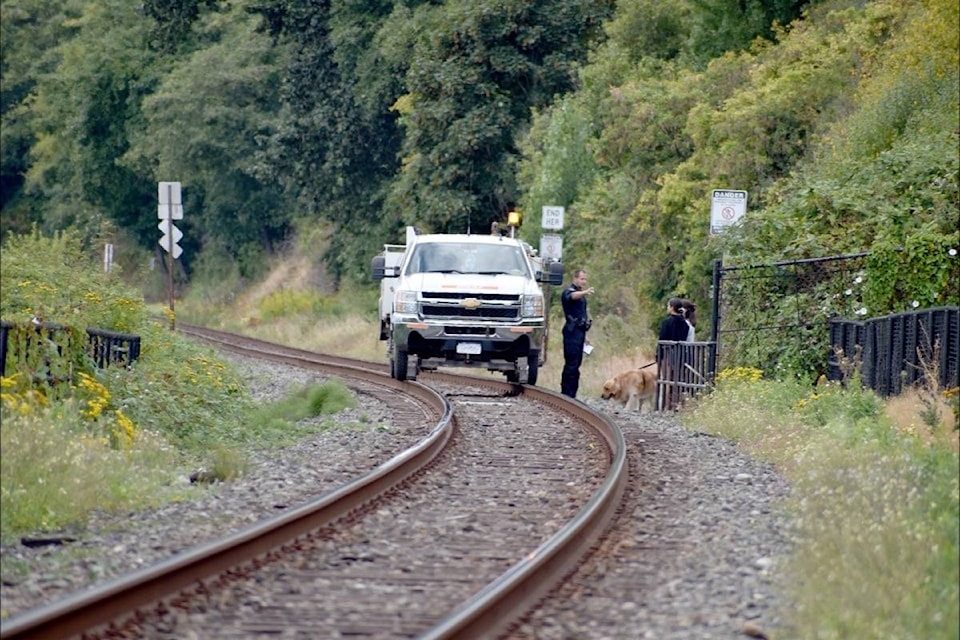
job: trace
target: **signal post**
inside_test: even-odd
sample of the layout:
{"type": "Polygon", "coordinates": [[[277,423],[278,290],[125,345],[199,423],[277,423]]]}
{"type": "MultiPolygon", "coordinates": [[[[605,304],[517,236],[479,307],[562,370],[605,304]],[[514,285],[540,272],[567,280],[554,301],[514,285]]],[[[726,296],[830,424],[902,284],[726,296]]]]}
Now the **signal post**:
{"type": "Polygon", "coordinates": [[[158,228],[163,235],[158,241],[163,250],[167,252],[166,266],[167,265],[168,304],[170,312],[170,329],[175,330],[174,276],[174,261],[179,258],[182,253],[182,247],[178,244],[183,237],[183,233],[177,226],[173,224],[173,220],[183,220],[183,212],[180,182],[159,182],[158,189],[158,228]]]}

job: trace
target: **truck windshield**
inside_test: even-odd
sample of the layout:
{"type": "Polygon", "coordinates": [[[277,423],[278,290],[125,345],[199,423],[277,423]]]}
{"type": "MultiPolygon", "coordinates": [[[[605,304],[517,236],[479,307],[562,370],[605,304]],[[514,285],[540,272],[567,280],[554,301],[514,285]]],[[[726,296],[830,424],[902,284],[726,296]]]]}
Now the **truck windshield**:
{"type": "Polygon", "coordinates": [[[521,249],[514,245],[463,243],[456,242],[444,243],[422,243],[415,247],[406,268],[406,275],[424,272],[457,273],[499,275],[497,274],[529,276],[528,266],[521,249]]]}

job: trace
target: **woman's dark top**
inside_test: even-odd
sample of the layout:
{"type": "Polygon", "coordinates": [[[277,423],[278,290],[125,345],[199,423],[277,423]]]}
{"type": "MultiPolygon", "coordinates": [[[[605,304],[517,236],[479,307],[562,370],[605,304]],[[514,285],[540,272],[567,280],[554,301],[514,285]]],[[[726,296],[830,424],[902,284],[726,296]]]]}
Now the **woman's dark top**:
{"type": "Polygon", "coordinates": [[[670,314],[662,321],[660,326],[658,340],[663,341],[686,341],[689,329],[687,322],[682,316],[670,314]]]}

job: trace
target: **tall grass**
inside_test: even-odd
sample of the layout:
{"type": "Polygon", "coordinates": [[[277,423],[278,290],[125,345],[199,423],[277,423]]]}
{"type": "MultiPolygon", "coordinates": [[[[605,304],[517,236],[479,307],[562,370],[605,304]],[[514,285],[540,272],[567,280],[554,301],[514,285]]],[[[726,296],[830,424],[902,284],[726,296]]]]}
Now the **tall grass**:
{"type": "Polygon", "coordinates": [[[784,613],[787,625],[776,638],[869,639],[957,638],[960,625],[960,490],[955,417],[947,410],[937,424],[922,423],[924,404],[918,401],[908,411],[905,398],[896,399],[898,422],[889,417],[886,403],[869,391],[861,390],[853,379],[848,385],[830,384],[813,388],[791,382],[763,381],[741,369],[720,377],[715,392],[698,400],[680,416],[689,426],[739,441],[743,448],[776,464],[790,478],[793,551],[784,564],[782,589],[790,606],[784,613]],[[914,418],[908,427],[902,422],[909,414],[914,418]]]}
{"type": "MultiPolygon", "coordinates": [[[[23,322],[33,314],[51,322],[73,325],[81,332],[90,326],[138,334],[141,339],[140,357],[129,367],[96,368],[78,344],[80,356],[63,368],[54,360],[68,356],[48,347],[39,356],[53,370],[69,372],[55,383],[17,370],[22,364],[12,349],[2,381],[0,447],[0,536],[5,542],[26,533],[82,526],[91,510],[136,509],[194,494],[185,479],[200,468],[207,479],[228,479],[243,472],[247,447],[276,447],[328,425],[309,421],[303,423],[256,411],[242,378],[211,349],[195,344],[150,319],[145,304],[114,276],[103,274],[97,253],[84,248],[78,236],[67,233],[48,238],[36,233],[8,238],[0,254],[2,281],[0,305],[4,318],[23,322]]],[[[309,411],[342,407],[352,399],[341,385],[332,384],[304,395],[309,411]]],[[[205,319],[213,320],[209,304],[205,319]]]]}
{"type": "Polygon", "coordinates": [[[83,522],[89,512],[98,509],[107,511],[146,506],[184,497],[190,492],[188,487],[171,483],[168,469],[178,466],[178,454],[164,439],[149,431],[141,430],[132,446],[119,449],[106,437],[93,434],[75,403],[68,402],[45,406],[43,402],[20,403],[14,408],[4,401],[2,412],[3,428],[0,432],[0,449],[3,453],[3,463],[0,467],[0,493],[2,504],[0,529],[5,539],[27,531],[53,530],[83,522]]]}

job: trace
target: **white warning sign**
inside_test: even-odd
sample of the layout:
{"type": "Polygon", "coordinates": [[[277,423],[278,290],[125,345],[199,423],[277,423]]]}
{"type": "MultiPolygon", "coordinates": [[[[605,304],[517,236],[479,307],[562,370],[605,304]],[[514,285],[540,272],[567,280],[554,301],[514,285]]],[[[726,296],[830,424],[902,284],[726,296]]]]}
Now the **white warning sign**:
{"type": "Polygon", "coordinates": [[[710,232],[713,235],[721,233],[728,227],[735,223],[746,214],[748,192],[740,190],[730,190],[714,189],[712,193],[710,232]]]}
{"type": "Polygon", "coordinates": [[[562,261],[562,236],[555,234],[542,234],[540,241],[540,256],[544,259],[562,261]]]}

